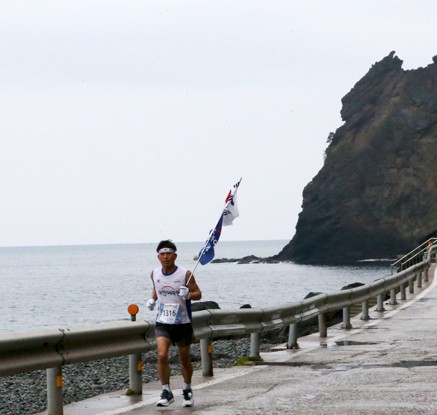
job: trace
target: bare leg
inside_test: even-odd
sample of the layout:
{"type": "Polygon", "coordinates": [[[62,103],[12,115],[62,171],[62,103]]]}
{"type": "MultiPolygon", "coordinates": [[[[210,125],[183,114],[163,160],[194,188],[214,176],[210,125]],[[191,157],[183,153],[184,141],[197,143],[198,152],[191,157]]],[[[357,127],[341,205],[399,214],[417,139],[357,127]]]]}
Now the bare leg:
{"type": "Polygon", "coordinates": [[[158,364],[157,366],[158,374],[163,385],[170,383],[170,369],[168,361],[168,356],[169,348],[171,343],[169,338],[164,337],[157,337],[156,340],[158,355],[158,364]]]}
{"type": "Polygon", "coordinates": [[[190,345],[186,346],[178,346],[179,352],[179,357],[181,365],[181,369],[183,377],[185,383],[190,384],[191,382],[193,371],[190,355],[190,345]]]}

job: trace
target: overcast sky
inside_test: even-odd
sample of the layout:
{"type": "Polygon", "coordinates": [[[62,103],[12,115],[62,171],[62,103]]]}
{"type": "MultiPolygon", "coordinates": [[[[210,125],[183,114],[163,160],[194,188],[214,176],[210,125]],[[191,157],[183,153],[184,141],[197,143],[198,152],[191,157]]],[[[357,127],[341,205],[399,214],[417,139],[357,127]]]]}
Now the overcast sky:
{"type": "Polygon", "coordinates": [[[312,1],[238,0],[227,1],[77,0],[0,0],[0,246],[155,242],[165,238],[181,241],[203,241],[219,217],[227,191],[242,176],[238,199],[240,216],[232,226],[223,229],[222,240],[292,239],[301,207],[303,187],[321,170],[328,134],[341,126],[341,99],[373,64],[395,50],[407,70],[429,65],[437,51],[437,3],[433,0],[312,1]]]}

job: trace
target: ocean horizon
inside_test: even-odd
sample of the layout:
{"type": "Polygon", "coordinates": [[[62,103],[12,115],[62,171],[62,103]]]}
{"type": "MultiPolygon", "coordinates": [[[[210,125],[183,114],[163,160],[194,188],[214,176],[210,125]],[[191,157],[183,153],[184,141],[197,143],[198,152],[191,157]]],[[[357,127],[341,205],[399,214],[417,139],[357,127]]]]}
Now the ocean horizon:
{"type": "MultiPolygon", "coordinates": [[[[3,318],[0,324],[0,333],[69,327],[131,319],[126,308],[133,302],[141,308],[137,319],[154,321],[154,313],[148,310],[145,305],[151,294],[150,271],[159,266],[155,250],[157,243],[130,243],[126,244],[101,244],[5,247],[0,248],[0,281],[3,291],[0,312],[3,318]]],[[[320,266],[295,264],[291,262],[244,264],[225,262],[198,266],[194,274],[203,294],[202,301],[216,301],[222,309],[236,309],[247,303],[254,307],[270,307],[301,300],[310,292],[334,292],[353,282],[367,283],[390,274],[389,265],[371,262],[345,266],[320,266]]],[[[215,248],[215,259],[238,258],[253,255],[264,258],[275,255],[290,241],[286,240],[260,240],[256,241],[220,241],[215,248]]],[[[192,270],[196,263],[195,258],[205,242],[178,242],[178,255],[177,264],[192,270]]]]}

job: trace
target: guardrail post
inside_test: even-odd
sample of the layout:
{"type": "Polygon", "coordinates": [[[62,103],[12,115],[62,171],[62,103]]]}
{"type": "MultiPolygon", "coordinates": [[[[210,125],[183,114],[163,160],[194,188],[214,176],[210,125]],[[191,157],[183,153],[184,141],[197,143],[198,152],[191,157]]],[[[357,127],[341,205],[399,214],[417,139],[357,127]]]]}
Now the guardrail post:
{"type": "Polygon", "coordinates": [[[202,375],[205,376],[213,376],[212,352],[212,346],[211,339],[200,339],[201,360],[202,368],[202,375]]]}
{"type": "Polygon", "coordinates": [[[350,322],[350,307],[344,307],[343,310],[343,322],[341,327],[346,330],[353,328],[350,322]]]}
{"type": "Polygon", "coordinates": [[[63,383],[62,374],[62,369],[60,365],[56,367],[46,369],[47,383],[47,395],[48,415],[63,415],[63,392],[62,387],[63,383]]]}
{"type": "Polygon", "coordinates": [[[143,370],[142,353],[133,354],[129,355],[129,389],[127,394],[131,394],[140,395],[142,394],[142,368],[143,370]]]}
{"type": "MultiPolygon", "coordinates": [[[[142,368],[143,370],[142,353],[137,353],[129,355],[129,388],[127,392],[128,396],[133,394],[138,395],[142,395],[142,368]]],[[[128,307],[128,311],[131,317],[131,321],[136,321],[136,316],[139,311],[139,307],[135,304],[130,304],[128,307]]]]}
{"type": "Polygon", "coordinates": [[[405,283],[404,283],[400,285],[400,296],[401,294],[400,299],[402,300],[406,300],[406,288],[407,284],[405,283]]]}
{"type": "Polygon", "coordinates": [[[324,313],[320,313],[318,316],[319,334],[320,337],[327,337],[327,327],[326,323],[325,314],[324,313]]]}
{"type": "Polygon", "coordinates": [[[409,292],[410,294],[414,294],[414,278],[412,278],[408,281],[409,285],[409,292]]]}
{"type": "Polygon", "coordinates": [[[422,272],[424,271],[419,271],[417,275],[417,286],[418,288],[422,288],[422,272]]]}
{"type": "Polygon", "coordinates": [[[390,304],[393,305],[397,305],[398,303],[396,299],[396,289],[391,289],[390,292],[390,304]]]}
{"type": "Polygon", "coordinates": [[[362,302],[362,311],[360,319],[363,320],[368,320],[370,319],[369,314],[369,302],[370,301],[366,300],[362,302]]]}
{"type": "Polygon", "coordinates": [[[297,342],[297,323],[294,323],[289,325],[289,333],[287,345],[287,349],[299,349],[299,346],[297,342]]]}
{"type": "Polygon", "coordinates": [[[429,264],[425,267],[424,274],[424,280],[425,282],[429,282],[429,268],[430,268],[429,264]]]}
{"type": "Polygon", "coordinates": [[[251,340],[250,347],[250,357],[259,357],[260,347],[260,337],[261,339],[260,333],[258,333],[254,332],[256,333],[251,333],[251,337],[250,335],[251,340]]]}
{"type": "Polygon", "coordinates": [[[376,311],[380,312],[384,312],[385,310],[383,301],[383,294],[379,294],[377,297],[377,306],[376,311]]]}

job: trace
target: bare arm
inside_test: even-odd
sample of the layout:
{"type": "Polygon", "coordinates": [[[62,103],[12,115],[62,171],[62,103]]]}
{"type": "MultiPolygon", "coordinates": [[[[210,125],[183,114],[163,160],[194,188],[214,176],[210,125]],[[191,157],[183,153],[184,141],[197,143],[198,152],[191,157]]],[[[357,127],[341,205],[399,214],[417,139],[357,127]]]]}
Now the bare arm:
{"type": "Polygon", "coordinates": [[[151,298],[156,301],[157,300],[157,296],[154,284],[153,275],[153,270],[150,275],[152,282],[153,287],[152,290],[151,295],[150,299],[151,298]]]}

